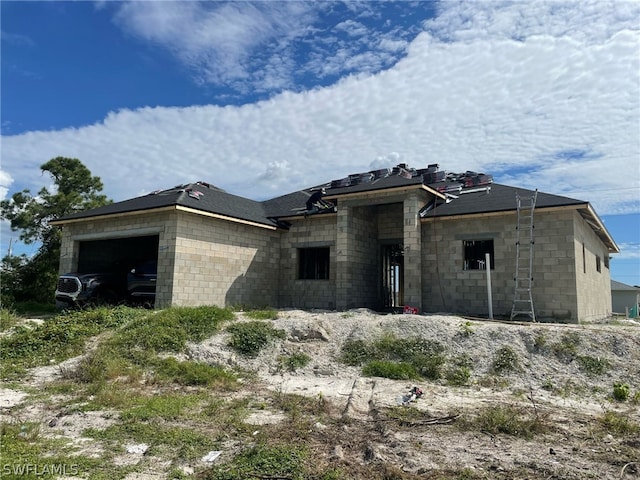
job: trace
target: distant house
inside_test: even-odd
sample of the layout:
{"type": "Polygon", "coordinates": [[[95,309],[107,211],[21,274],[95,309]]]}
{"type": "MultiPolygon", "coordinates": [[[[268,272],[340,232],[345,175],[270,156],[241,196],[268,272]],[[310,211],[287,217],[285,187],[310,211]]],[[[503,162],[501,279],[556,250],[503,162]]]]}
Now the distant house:
{"type": "Polygon", "coordinates": [[[637,317],[639,313],[640,295],[640,288],[628,285],[612,280],[611,282],[612,304],[613,312],[620,313],[629,314],[634,317],[637,317]]]}
{"type": "MultiPolygon", "coordinates": [[[[417,170],[400,163],[397,167],[356,174],[262,202],[240,197],[203,182],[179,186],[57,219],[52,224],[62,227],[63,239],[59,271],[91,272],[100,269],[130,268],[136,261],[157,260],[156,307],[205,304],[312,308],[344,310],[362,306],[381,311],[409,305],[423,312],[447,312],[485,316],[488,309],[484,255],[490,253],[494,315],[509,317],[513,301],[516,242],[516,194],[527,198],[533,191],[493,183],[490,176],[468,172],[461,174],[445,173],[436,165],[417,170]]],[[[589,202],[545,193],[537,193],[532,295],[537,318],[571,322],[595,320],[611,315],[609,255],[620,251],[589,202]]]]}

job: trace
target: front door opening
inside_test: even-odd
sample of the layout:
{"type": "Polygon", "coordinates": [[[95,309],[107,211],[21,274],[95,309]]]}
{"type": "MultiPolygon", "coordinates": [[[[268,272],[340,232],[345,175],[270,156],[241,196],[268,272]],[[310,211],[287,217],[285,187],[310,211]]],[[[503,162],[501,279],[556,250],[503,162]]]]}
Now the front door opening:
{"type": "Polygon", "coordinates": [[[404,253],[402,244],[390,244],[381,246],[382,257],[381,261],[382,269],[382,287],[383,307],[387,309],[401,308],[404,304],[404,287],[403,283],[404,275],[404,253]]]}

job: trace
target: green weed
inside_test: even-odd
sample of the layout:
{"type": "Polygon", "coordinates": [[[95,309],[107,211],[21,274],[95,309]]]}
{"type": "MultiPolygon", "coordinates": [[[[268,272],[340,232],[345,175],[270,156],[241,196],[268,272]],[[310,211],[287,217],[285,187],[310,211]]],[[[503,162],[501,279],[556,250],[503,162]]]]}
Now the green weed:
{"type": "Polygon", "coordinates": [[[4,308],[0,308],[0,331],[4,332],[14,327],[19,321],[19,317],[11,310],[3,307],[4,308]]]}
{"type": "Polygon", "coordinates": [[[363,374],[367,375],[384,377],[388,374],[393,376],[387,378],[420,378],[439,379],[442,375],[442,370],[445,360],[443,353],[445,348],[437,342],[417,337],[409,338],[399,338],[391,333],[387,333],[372,342],[368,343],[362,340],[349,340],[345,342],[341,351],[341,361],[350,365],[359,365],[366,364],[363,370],[363,374]]]}
{"type": "Polygon", "coordinates": [[[201,401],[201,397],[196,395],[167,394],[165,395],[156,395],[146,398],[140,403],[132,407],[121,412],[121,419],[125,422],[143,422],[155,419],[170,420],[176,420],[186,415],[186,412],[193,408],[197,403],[201,401]]]}
{"type": "Polygon", "coordinates": [[[365,364],[362,369],[362,374],[371,377],[379,377],[402,380],[411,379],[416,379],[420,378],[414,366],[408,363],[385,360],[374,360],[365,364]]]}
{"type": "Polygon", "coordinates": [[[453,364],[448,367],[445,376],[449,385],[458,386],[463,386],[468,384],[471,376],[473,361],[468,355],[464,354],[450,362],[453,364]]]}
{"type": "Polygon", "coordinates": [[[251,321],[249,322],[241,322],[230,325],[227,329],[231,334],[229,345],[239,353],[248,357],[256,357],[263,348],[273,340],[277,338],[284,339],[286,335],[283,329],[274,329],[270,323],[259,321],[251,321]]]}
{"type": "Polygon", "coordinates": [[[157,361],[155,373],[157,378],[166,381],[187,386],[217,386],[223,388],[232,388],[236,383],[236,376],[220,367],[192,361],[178,361],[174,358],[170,357],[157,361]]]}
{"type": "Polygon", "coordinates": [[[261,310],[250,310],[245,312],[245,315],[249,318],[256,320],[273,320],[277,319],[278,315],[278,311],[274,309],[263,309],[261,310]]]}
{"type": "Polygon", "coordinates": [[[117,328],[133,317],[145,316],[149,313],[140,313],[140,310],[126,307],[98,308],[59,315],[46,320],[43,324],[32,327],[21,326],[16,328],[15,332],[10,336],[0,339],[0,359],[5,377],[14,375],[28,368],[48,364],[52,361],[59,362],[81,353],[87,339],[109,329],[117,328]]]}
{"type": "Polygon", "coordinates": [[[627,415],[613,411],[606,411],[604,415],[599,420],[601,425],[608,433],[618,435],[634,435],[640,431],[640,426],[636,423],[627,415]]]}
{"type": "Polygon", "coordinates": [[[618,401],[621,402],[627,401],[629,397],[630,393],[630,388],[628,384],[620,382],[616,382],[613,386],[613,398],[618,401]]]}
{"type": "Polygon", "coordinates": [[[227,309],[223,309],[213,306],[203,306],[199,307],[174,307],[158,312],[149,314],[146,318],[135,319],[120,331],[113,343],[123,356],[138,362],[144,362],[148,359],[148,355],[163,352],[180,352],[184,350],[187,341],[201,341],[205,339],[219,331],[222,323],[233,318],[233,313],[227,309]]]}
{"type": "Polygon", "coordinates": [[[587,374],[595,376],[597,375],[601,375],[607,371],[612,365],[605,359],[588,356],[584,356],[578,355],[576,359],[578,363],[580,370],[587,374]]]}
{"type": "Polygon", "coordinates": [[[211,450],[217,449],[218,445],[211,437],[192,428],[168,426],[157,422],[137,422],[132,420],[128,422],[116,424],[101,430],[93,428],[84,430],[83,435],[103,441],[110,442],[115,446],[126,442],[145,443],[152,446],[148,453],[152,454],[156,450],[161,450],[164,455],[168,455],[174,459],[192,460],[201,457],[211,450]]]}
{"type": "Polygon", "coordinates": [[[268,478],[284,478],[294,480],[302,480],[306,478],[304,461],[307,455],[306,451],[298,446],[280,445],[257,445],[243,451],[230,462],[213,468],[202,477],[208,480],[244,480],[268,478]]]}
{"type": "Polygon", "coordinates": [[[501,374],[512,372],[520,370],[519,359],[517,354],[513,348],[506,344],[497,351],[494,357],[492,367],[493,372],[500,375],[501,374]]]}
{"type": "Polygon", "coordinates": [[[304,368],[310,361],[311,357],[303,352],[297,352],[290,355],[285,356],[281,356],[278,358],[279,368],[286,371],[293,372],[300,368],[304,368]]]}
{"type": "Polygon", "coordinates": [[[495,434],[500,433],[530,439],[536,434],[543,433],[548,431],[548,426],[535,416],[533,416],[518,408],[511,406],[504,406],[499,405],[487,407],[481,410],[475,419],[466,422],[462,422],[464,428],[474,427],[484,432],[495,434]]]}
{"type": "Polygon", "coordinates": [[[581,341],[579,333],[575,332],[568,332],[563,334],[560,341],[552,346],[552,350],[558,359],[566,363],[570,363],[576,358],[579,344],[580,345],[581,341]]]}

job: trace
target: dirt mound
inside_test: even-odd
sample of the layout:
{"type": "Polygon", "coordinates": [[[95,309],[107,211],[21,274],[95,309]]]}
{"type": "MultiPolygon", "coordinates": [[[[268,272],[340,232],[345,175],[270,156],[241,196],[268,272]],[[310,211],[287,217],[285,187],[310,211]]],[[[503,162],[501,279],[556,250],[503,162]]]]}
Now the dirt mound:
{"type": "MultiPolygon", "coordinates": [[[[321,464],[336,465],[350,478],[538,478],[593,479],[640,478],[640,442],[637,437],[640,414],[634,394],[640,390],[640,326],[628,324],[566,325],[498,322],[444,315],[382,315],[363,308],[346,312],[282,310],[271,324],[285,333],[253,357],[242,356],[229,346],[230,333],[225,330],[199,343],[190,343],[178,360],[193,360],[246,372],[243,389],[228,394],[214,393],[222,401],[248,400],[242,424],[251,426],[248,438],[225,440],[225,451],[216,462],[227,461],[244,446],[262,435],[278,440],[301,434],[321,464]],[[422,339],[437,347],[443,363],[440,379],[400,380],[363,376],[361,365],[346,365],[341,359],[345,345],[357,341],[367,345],[382,339],[422,339]],[[611,397],[615,383],[627,383],[632,397],[622,403],[611,397]],[[464,364],[468,376],[455,384],[444,373],[449,367],[464,364]],[[314,400],[305,407],[289,408],[281,397],[292,394],[314,400]],[[407,404],[402,404],[413,386],[421,387],[424,395],[407,404]],[[307,360],[303,365],[288,365],[285,360],[302,353],[307,360]],[[523,417],[511,431],[507,419],[492,416],[523,417]]],[[[30,401],[27,391],[34,391],[80,363],[78,358],[32,370],[33,375],[19,387],[2,390],[2,420],[17,417],[42,423],[41,432],[83,447],[83,451],[100,459],[112,448],[86,437],[86,426],[100,430],[120,423],[119,412],[72,410],[55,414],[61,399],[30,401]]],[[[123,445],[115,465],[135,465],[138,471],[124,478],[162,478],[176,464],[160,455],[152,464],[166,467],[145,469],[148,455],[133,455],[123,445]]],[[[188,476],[208,466],[198,461],[179,466],[188,476]]],[[[194,418],[188,428],[212,430],[212,424],[202,425],[194,418]]],[[[140,383],[153,397],[155,389],[140,383]]],[[[249,321],[241,312],[236,320],[249,321]]]]}

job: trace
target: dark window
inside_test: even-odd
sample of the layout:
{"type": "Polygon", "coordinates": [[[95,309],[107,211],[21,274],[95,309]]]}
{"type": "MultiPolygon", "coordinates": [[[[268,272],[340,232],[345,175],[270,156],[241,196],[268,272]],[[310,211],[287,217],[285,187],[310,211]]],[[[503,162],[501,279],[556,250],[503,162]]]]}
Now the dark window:
{"type": "Polygon", "coordinates": [[[320,247],[316,248],[304,248],[298,250],[299,256],[299,279],[329,279],[330,249],[329,247],[320,247]]]}
{"type": "Polygon", "coordinates": [[[604,262],[605,268],[609,269],[610,267],[610,263],[609,265],[610,259],[611,258],[607,255],[605,255],[604,258],[604,262]]]}
{"type": "Polygon", "coordinates": [[[586,260],[585,245],[583,241],[582,247],[582,251],[583,267],[583,273],[586,273],[587,271],[586,260]]]}
{"type": "Polygon", "coordinates": [[[601,272],[601,258],[600,256],[596,256],[596,270],[599,272],[601,272]]]}
{"type": "Polygon", "coordinates": [[[464,250],[464,262],[463,266],[464,270],[484,270],[486,261],[485,256],[486,252],[490,254],[491,269],[495,269],[494,256],[494,244],[493,240],[472,240],[463,242],[464,250]]]}

